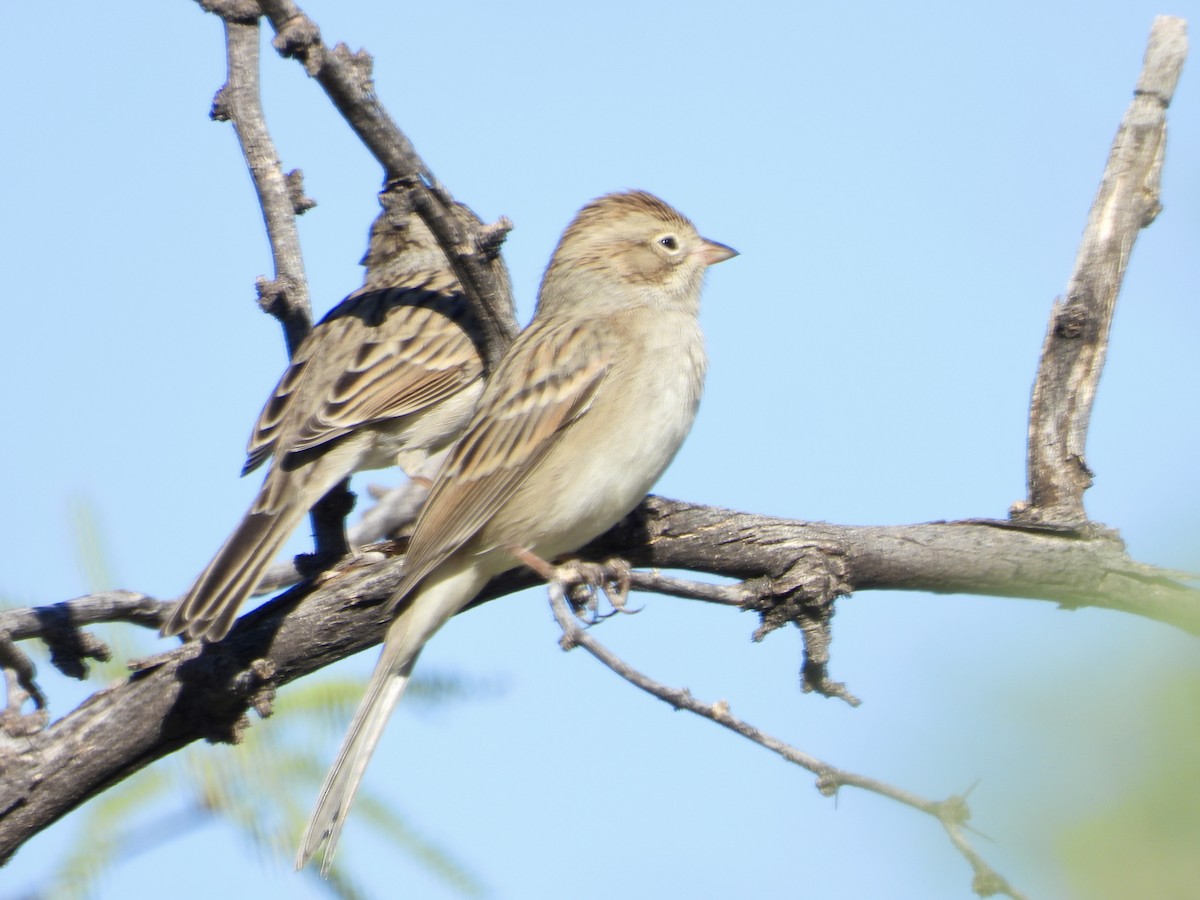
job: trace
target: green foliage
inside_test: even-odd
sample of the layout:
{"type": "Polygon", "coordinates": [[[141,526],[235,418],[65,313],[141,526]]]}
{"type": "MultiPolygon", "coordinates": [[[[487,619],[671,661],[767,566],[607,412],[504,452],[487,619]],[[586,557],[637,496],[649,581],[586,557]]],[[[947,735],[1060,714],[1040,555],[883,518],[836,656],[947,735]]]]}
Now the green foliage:
{"type": "Polygon", "coordinates": [[[1148,686],[1142,719],[1126,722],[1128,728],[1140,731],[1145,741],[1144,756],[1133,770],[1135,774],[1115,797],[1105,785],[1102,805],[1063,829],[1058,848],[1076,897],[1092,900],[1126,900],[1130,898],[1183,898],[1196,896],[1200,882],[1200,788],[1194,749],[1200,742],[1200,673],[1190,669],[1178,673],[1168,681],[1148,686]]]}

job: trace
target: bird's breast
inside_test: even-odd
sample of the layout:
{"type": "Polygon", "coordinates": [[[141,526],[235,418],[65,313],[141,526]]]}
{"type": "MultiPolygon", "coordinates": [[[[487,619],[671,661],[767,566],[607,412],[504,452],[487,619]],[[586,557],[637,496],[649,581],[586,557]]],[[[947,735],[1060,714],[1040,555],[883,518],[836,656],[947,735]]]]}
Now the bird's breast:
{"type": "Polygon", "coordinates": [[[618,342],[613,361],[586,412],[572,423],[498,519],[510,521],[513,533],[531,535],[530,548],[547,558],[573,551],[608,529],[636,506],[670,463],[690,430],[700,399],[706,367],[703,338],[694,315],[646,311],[653,319],[635,316],[612,326],[618,342]],[[536,521],[518,521],[521,509],[538,510],[536,521]]]}

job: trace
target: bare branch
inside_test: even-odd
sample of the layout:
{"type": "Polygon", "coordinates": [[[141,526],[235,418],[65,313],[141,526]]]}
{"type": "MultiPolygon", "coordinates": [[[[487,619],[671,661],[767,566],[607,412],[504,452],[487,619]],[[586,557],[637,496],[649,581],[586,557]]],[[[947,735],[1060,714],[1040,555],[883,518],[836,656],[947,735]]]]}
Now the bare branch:
{"type": "MultiPolygon", "coordinates": [[[[262,211],[274,262],[274,279],[260,278],[257,283],[260,305],[281,323],[290,357],[313,326],[308,286],[295,219],[296,215],[312,206],[314,202],[303,196],[301,175],[297,172],[284,173],[278,154],[266,127],[259,91],[259,49],[260,35],[258,20],[231,16],[223,18],[226,36],[228,74],[226,83],[215,96],[211,115],[214,120],[232,123],[254,184],[262,211]]],[[[239,3],[235,12],[245,13],[239,3]]]]}
{"type": "MultiPolygon", "coordinates": [[[[636,566],[694,570],[742,580],[767,599],[762,603],[796,603],[798,591],[805,602],[821,604],[826,596],[853,590],[897,590],[973,594],[1049,600],[1069,609],[1088,607],[1113,609],[1161,621],[1193,634],[1200,634],[1200,593],[1181,581],[1177,573],[1136,562],[1128,556],[1117,534],[1100,529],[1090,538],[982,521],[946,522],[890,526],[840,526],[744,513],[651,496],[632,515],[582,551],[589,560],[621,555],[636,566]]],[[[771,609],[754,606],[771,630],[789,621],[790,610],[776,620],[771,609]]]]}
{"type": "Polygon", "coordinates": [[[3,678],[5,687],[5,704],[0,713],[0,739],[5,739],[26,737],[43,729],[49,720],[46,697],[35,682],[36,669],[32,661],[16,644],[8,634],[0,630],[0,674],[3,678]],[[27,714],[22,711],[28,700],[33,700],[35,710],[27,714]]]}
{"type": "Polygon", "coordinates": [[[253,22],[258,20],[260,12],[257,0],[198,0],[199,5],[206,11],[214,14],[228,21],[253,22]]]}
{"type": "MultiPolygon", "coordinates": [[[[413,523],[428,490],[428,484],[410,480],[401,485],[380,494],[375,505],[365,512],[359,523],[349,530],[349,537],[353,546],[362,550],[369,544],[389,538],[413,523]]],[[[742,583],[725,585],[694,581],[664,574],[656,570],[631,572],[630,585],[633,590],[655,593],[739,608],[753,608],[754,602],[760,599],[760,593],[742,583]]],[[[262,595],[289,587],[304,579],[293,560],[273,565],[256,588],[255,595],[262,595]]]]}
{"type": "Polygon", "coordinates": [[[99,623],[120,622],[135,624],[157,631],[165,621],[174,601],[160,601],[144,594],[121,590],[93,594],[45,607],[12,609],[0,611],[0,631],[15,640],[44,638],[54,630],[68,627],[77,628],[99,623]]]}
{"type": "MultiPolygon", "coordinates": [[[[371,59],[365,52],[352,57],[343,46],[327,52],[315,25],[292,4],[263,4],[280,34],[275,42],[282,54],[299,56],[387,171],[381,203],[392,226],[400,229],[404,216],[413,212],[431,230],[476,313],[484,335],[482,353],[488,367],[498,361],[517,331],[507,270],[498,251],[511,225],[507,220],[486,227],[464,206],[454,203],[376,99],[370,84],[371,59]],[[279,30],[280,19],[287,21],[287,34],[279,30]]],[[[226,33],[229,78],[213,103],[213,118],[233,123],[257,191],[275,263],[275,278],[257,282],[261,306],[281,321],[291,357],[312,327],[312,315],[295,218],[315,203],[304,195],[299,170],[284,174],[264,120],[259,89],[259,20],[244,1],[201,0],[201,5],[223,17],[226,33]]],[[[344,521],[356,502],[345,480],[320,500],[311,511],[315,553],[293,565],[297,572],[307,563],[313,572],[350,552],[344,521]]],[[[368,286],[381,282],[392,267],[383,255],[375,252],[367,277],[368,286]]]]}
{"type": "Polygon", "coordinates": [[[786,760],[816,775],[818,789],[824,796],[835,796],[843,786],[857,787],[903,804],[938,819],[950,835],[953,844],[972,866],[976,891],[981,897],[1000,893],[1019,900],[1025,896],[1012,888],[1004,878],[989,866],[967,841],[963,828],[970,816],[964,797],[955,796],[941,802],[931,801],[882,781],[836,768],[756,728],[733,714],[725,701],[707,704],[695,699],[687,689],[671,688],[656,681],[626,663],[593,637],[589,631],[580,627],[567,601],[563,585],[558,581],[549,584],[550,603],[556,620],[563,632],[561,645],[565,651],[579,646],[621,677],[677,710],[686,710],[716,723],[776,753],[786,760]]]}
{"type": "MultiPolygon", "coordinates": [[[[776,604],[795,604],[798,590],[819,606],[825,593],[841,586],[1044,598],[1072,607],[1091,605],[1128,611],[1200,633],[1200,594],[1127,557],[1120,542],[1109,536],[1093,538],[976,523],[954,523],[856,528],[767,517],[651,497],[608,534],[585,549],[583,557],[601,561],[617,555],[638,565],[699,571],[749,581],[737,587],[753,595],[748,605],[766,619],[776,604]],[[829,580],[830,567],[843,573],[844,582],[829,580]]],[[[248,723],[244,713],[251,707],[267,709],[273,689],[381,641],[392,618],[383,610],[402,578],[403,559],[363,560],[326,572],[317,584],[303,584],[243,616],[226,639],[213,645],[189,644],[139,664],[139,673],[124,683],[102,690],[73,712],[12,748],[0,748],[0,865],[32,835],[119,779],[197,739],[236,741],[248,723]]],[[[108,594],[69,602],[104,616],[103,608],[150,625],[163,607],[139,595],[108,594]]],[[[476,605],[536,583],[532,574],[520,570],[496,579],[485,588],[476,605]]],[[[0,624],[25,637],[40,611],[13,611],[0,624]]]]}
{"type": "Polygon", "coordinates": [[[157,630],[171,605],[133,592],[110,591],[35,609],[15,609],[0,611],[0,666],[7,686],[7,708],[0,718],[0,732],[10,735],[35,733],[45,727],[49,720],[46,699],[35,681],[36,671],[33,663],[16,645],[17,641],[39,637],[49,648],[53,665],[66,676],[82,680],[88,676],[88,660],[109,661],[111,652],[105,643],[92,634],[81,630],[84,625],[102,622],[123,621],[146,625],[157,630]],[[37,709],[33,714],[21,714],[24,703],[31,698],[37,709]]]}
{"type": "Polygon", "coordinates": [[[1181,19],[1160,15],[1153,24],[1142,71],[1132,101],[1119,128],[1082,239],[1065,299],[1054,304],[1032,397],[1028,439],[1028,498],[1011,509],[1012,519],[1025,524],[1080,530],[1088,525],[1082,495],[1093,481],[1085,457],[1086,439],[1093,402],[1104,362],[1115,304],[1131,251],[1140,229],[1149,225],[1160,211],[1160,178],[1166,139],[1166,111],[1178,81],[1187,50],[1186,23],[1181,19]]]}
{"type": "Polygon", "coordinates": [[[743,584],[722,585],[693,581],[663,574],[655,569],[647,572],[630,572],[630,586],[633,590],[656,593],[733,607],[746,608],[758,595],[743,584]]]}

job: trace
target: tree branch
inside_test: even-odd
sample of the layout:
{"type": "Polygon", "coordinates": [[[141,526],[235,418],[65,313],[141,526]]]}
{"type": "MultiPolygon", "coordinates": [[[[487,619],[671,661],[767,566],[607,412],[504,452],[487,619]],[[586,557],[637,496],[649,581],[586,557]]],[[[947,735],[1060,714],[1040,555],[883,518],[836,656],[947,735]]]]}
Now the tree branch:
{"type": "Polygon", "coordinates": [[[297,170],[285,175],[277,152],[266,126],[259,92],[259,29],[257,17],[245,18],[247,4],[236,4],[230,9],[227,4],[212,10],[222,15],[227,47],[227,81],[214,98],[211,115],[214,120],[231,122],[253,181],[262,212],[274,263],[274,279],[259,278],[257,284],[260,306],[281,322],[290,358],[312,327],[311,303],[295,217],[316,204],[303,196],[301,173],[297,170]]]}
{"type": "MultiPolygon", "coordinates": [[[[1117,610],[1164,622],[1192,634],[1200,634],[1200,593],[1181,582],[1186,575],[1132,561],[1116,533],[1099,529],[1097,536],[1085,538],[977,520],[889,526],[848,526],[784,519],[651,497],[631,516],[584,551],[590,559],[619,554],[637,566],[692,570],[736,578],[765,578],[772,588],[765,593],[786,608],[789,602],[822,602],[847,591],[895,590],[992,595],[1052,601],[1068,609],[1091,607],[1117,610]]],[[[774,608],[760,610],[768,631],[791,619],[773,620],[774,608]]]]}
{"type": "Polygon", "coordinates": [[[1114,307],[1138,231],[1152,223],[1160,210],[1160,179],[1166,140],[1166,116],[1187,52],[1186,23],[1182,19],[1160,15],[1154,21],[1135,95],[1116,134],[1102,180],[1090,212],[1065,298],[1054,304],[1033,391],[1028,432],[1028,499],[1013,505],[1011,517],[1022,524],[1074,529],[1088,526],[1082,495],[1092,483],[1092,474],[1084,455],[1092,405],[1105,360],[1114,307]]]}
{"type": "MultiPolygon", "coordinates": [[[[733,588],[746,594],[742,607],[757,611],[764,622],[757,635],[802,617],[848,587],[1000,595],[1050,600],[1070,608],[1093,606],[1128,611],[1200,634],[1200,595],[1166,573],[1129,559],[1119,541],[1107,533],[1095,538],[972,522],[880,527],[852,527],[781,519],[652,497],[616,527],[581,553],[585,559],[602,560],[617,555],[636,565],[698,571],[747,581],[733,588]]],[[[381,641],[391,620],[383,607],[399,584],[404,560],[391,557],[382,561],[352,562],[323,576],[319,585],[302,584],[243,616],[226,639],[214,645],[191,643],[143,662],[127,682],[105,689],[48,728],[0,751],[0,865],[34,834],[92,796],[158,758],[199,739],[236,742],[248,724],[247,709],[269,714],[274,689],[381,641]]],[[[536,583],[533,575],[519,570],[491,582],[478,599],[482,603],[536,583]]],[[[97,609],[110,602],[116,619],[149,600],[110,594],[68,602],[72,612],[78,604],[97,609]]],[[[0,616],[0,628],[25,637],[36,631],[37,611],[14,611],[0,616]]]]}

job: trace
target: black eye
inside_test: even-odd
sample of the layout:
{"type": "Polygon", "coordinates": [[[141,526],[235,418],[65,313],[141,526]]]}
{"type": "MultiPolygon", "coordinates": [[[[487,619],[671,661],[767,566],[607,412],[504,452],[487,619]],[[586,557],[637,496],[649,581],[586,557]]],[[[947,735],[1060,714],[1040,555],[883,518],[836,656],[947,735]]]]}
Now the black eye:
{"type": "Polygon", "coordinates": [[[673,235],[666,235],[659,238],[657,242],[666,249],[673,252],[677,250],[679,246],[677,238],[673,235]]]}

